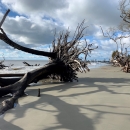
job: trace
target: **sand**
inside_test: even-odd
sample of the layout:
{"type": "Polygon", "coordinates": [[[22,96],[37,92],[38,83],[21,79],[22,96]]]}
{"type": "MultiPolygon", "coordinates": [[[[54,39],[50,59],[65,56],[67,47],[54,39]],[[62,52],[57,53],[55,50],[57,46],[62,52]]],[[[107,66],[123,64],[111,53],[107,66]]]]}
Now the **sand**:
{"type": "Polygon", "coordinates": [[[130,130],[130,73],[125,73],[119,70],[122,68],[116,67],[105,66],[97,69],[93,69],[87,73],[79,74],[79,82],[67,83],[54,82],[50,83],[47,82],[42,84],[36,85],[30,87],[25,91],[30,95],[19,99],[17,107],[7,111],[0,119],[0,130],[130,130]],[[41,90],[41,97],[37,97],[38,88],[42,89],[41,90]]]}

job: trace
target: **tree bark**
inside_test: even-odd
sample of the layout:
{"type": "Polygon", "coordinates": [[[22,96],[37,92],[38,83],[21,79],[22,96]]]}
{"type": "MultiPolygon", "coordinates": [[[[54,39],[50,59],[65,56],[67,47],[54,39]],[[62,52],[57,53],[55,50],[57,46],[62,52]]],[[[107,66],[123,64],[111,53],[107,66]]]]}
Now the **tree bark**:
{"type": "Polygon", "coordinates": [[[21,46],[22,45],[19,45],[13,41],[9,39],[5,33],[1,34],[3,33],[0,33],[0,39],[2,40],[9,45],[19,50],[29,53],[37,55],[49,57],[54,58],[56,57],[56,54],[53,52],[48,52],[40,51],[36,50],[21,46]]]}
{"type": "Polygon", "coordinates": [[[0,29],[3,23],[6,18],[6,17],[10,11],[10,9],[8,9],[5,14],[3,18],[0,23],[0,29]]]}
{"type": "MultiPolygon", "coordinates": [[[[32,82],[38,77],[41,75],[47,77],[45,76],[49,75],[53,73],[56,73],[61,71],[64,70],[64,66],[65,67],[62,63],[58,62],[60,63],[50,63],[47,65],[38,69],[28,72],[20,79],[21,78],[18,78],[14,80],[10,80],[10,82],[5,82],[6,80],[2,83],[5,84],[7,83],[8,86],[4,86],[1,88],[0,89],[0,95],[1,97],[11,93],[13,96],[10,98],[2,102],[2,105],[0,109],[0,113],[2,114],[9,109],[13,108],[15,101],[24,94],[24,92],[28,85],[32,82]]],[[[9,81],[9,78],[8,80],[9,81]]]]}
{"type": "Polygon", "coordinates": [[[4,79],[0,78],[1,86],[0,91],[0,95],[1,97],[6,95],[10,93],[14,96],[2,102],[2,105],[0,109],[0,113],[3,113],[14,106],[15,101],[24,94],[24,92],[28,85],[33,82],[37,82],[41,79],[47,78],[48,77],[53,79],[57,79],[64,82],[72,82],[73,80],[77,80],[78,82],[77,72],[85,72],[90,69],[87,66],[86,58],[90,52],[98,47],[93,47],[93,44],[88,44],[86,40],[84,46],[79,46],[80,41],[83,37],[83,32],[86,27],[83,26],[84,22],[84,21],[79,25],[78,25],[75,32],[73,38],[72,36],[72,40],[67,40],[71,38],[69,38],[69,31],[67,30],[65,34],[61,33],[57,39],[55,38],[52,44],[52,52],[48,52],[40,51],[24,47],[16,43],[9,39],[3,29],[1,27],[0,39],[7,43],[9,45],[13,47],[22,51],[38,55],[50,57],[50,62],[43,67],[37,69],[26,73],[22,78],[13,79],[9,80],[10,79],[4,79]],[[81,54],[85,56],[83,61],[80,57],[81,54]]]}

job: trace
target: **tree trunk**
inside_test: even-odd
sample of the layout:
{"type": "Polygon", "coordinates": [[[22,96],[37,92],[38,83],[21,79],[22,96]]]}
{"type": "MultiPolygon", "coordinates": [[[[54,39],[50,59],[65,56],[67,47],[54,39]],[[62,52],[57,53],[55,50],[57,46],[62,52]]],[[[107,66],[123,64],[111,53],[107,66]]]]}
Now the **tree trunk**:
{"type": "MultiPolygon", "coordinates": [[[[7,43],[9,45],[13,47],[22,51],[38,55],[50,57],[50,63],[46,64],[45,66],[32,71],[26,73],[22,78],[8,79],[4,79],[0,78],[0,83],[2,87],[0,89],[0,95],[1,97],[6,95],[10,93],[13,95],[11,98],[6,100],[2,102],[2,105],[0,109],[0,113],[3,113],[14,106],[15,101],[24,94],[24,92],[28,85],[33,82],[37,82],[41,79],[48,77],[53,79],[57,79],[61,81],[68,82],[72,82],[73,80],[77,80],[78,82],[77,72],[86,72],[88,69],[86,59],[89,53],[93,50],[97,48],[98,47],[93,47],[93,44],[88,44],[86,40],[85,39],[84,46],[79,46],[80,41],[83,37],[83,31],[87,28],[83,26],[84,22],[84,21],[79,25],[78,25],[75,32],[73,38],[72,36],[72,40],[70,40],[69,33],[70,33],[67,29],[66,34],[62,32],[57,39],[55,38],[52,44],[52,52],[48,52],[40,51],[24,47],[20,45],[19,45],[8,38],[6,34],[2,28],[0,28],[2,33],[0,33],[0,39],[7,43]],[[84,55],[84,60],[80,58],[80,54],[84,55]]],[[[40,91],[39,94],[40,96],[40,91]]]]}
{"type": "MultiPolygon", "coordinates": [[[[24,92],[28,85],[32,82],[38,77],[41,75],[46,77],[48,75],[53,74],[51,73],[56,73],[61,71],[64,70],[64,65],[60,62],[58,63],[50,63],[47,65],[38,69],[28,72],[20,79],[21,78],[14,79],[16,80],[11,80],[7,83],[8,82],[4,82],[6,81],[6,78],[5,80],[3,83],[3,84],[7,85],[6,84],[9,86],[4,86],[1,88],[0,89],[0,95],[1,97],[11,93],[13,96],[10,98],[2,102],[2,107],[0,109],[0,113],[2,114],[9,109],[13,108],[15,101],[24,94],[24,92]]],[[[7,79],[7,80],[9,81],[9,79],[7,79]]]]}
{"type": "Polygon", "coordinates": [[[49,57],[54,58],[56,57],[56,54],[53,52],[48,52],[40,51],[36,50],[21,46],[22,45],[19,45],[13,41],[9,39],[5,33],[1,34],[3,33],[0,33],[0,39],[2,40],[9,45],[15,48],[16,49],[29,53],[37,55],[49,57]]]}

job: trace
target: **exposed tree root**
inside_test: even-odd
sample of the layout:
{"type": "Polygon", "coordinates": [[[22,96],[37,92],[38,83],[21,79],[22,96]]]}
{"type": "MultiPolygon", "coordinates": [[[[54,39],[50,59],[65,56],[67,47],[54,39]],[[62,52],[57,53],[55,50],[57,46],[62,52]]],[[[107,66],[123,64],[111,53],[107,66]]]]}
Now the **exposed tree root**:
{"type": "Polygon", "coordinates": [[[83,36],[83,31],[87,28],[82,25],[84,25],[84,21],[79,25],[77,26],[76,30],[72,39],[70,41],[69,35],[70,33],[68,29],[64,34],[63,32],[59,34],[59,37],[55,38],[53,42],[52,43],[52,50],[53,51],[49,52],[40,51],[24,47],[20,45],[19,45],[10,39],[9,39],[7,35],[1,27],[0,39],[2,40],[9,45],[13,47],[22,51],[38,55],[49,57],[50,61],[50,62],[43,67],[37,69],[26,73],[22,78],[6,79],[4,79],[0,78],[0,85],[2,86],[0,89],[0,95],[1,97],[11,93],[12,97],[2,102],[2,106],[0,109],[0,113],[3,113],[14,106],[15,101],[17,101],[19,97],[23,96],[25,90],[29,84],[33,82],[37,82],[41,79],[48,78],[46,77],[59,80],[63,82],[71,82],[74,80],[78,81],[77,72],[84,72],[89,71],[89,68],[87,67],[87,63],[86,59],[88,55],[89,54],[90,54],[92,50],[96,49],[98,47],[93,47],[93,44],[88,44],[86,40],[84,40],[84,44],[81,42],[84,35],[83,36]],[[81,54],[84,55],[84,59],[81,59],[80,56],[81,54]]]}

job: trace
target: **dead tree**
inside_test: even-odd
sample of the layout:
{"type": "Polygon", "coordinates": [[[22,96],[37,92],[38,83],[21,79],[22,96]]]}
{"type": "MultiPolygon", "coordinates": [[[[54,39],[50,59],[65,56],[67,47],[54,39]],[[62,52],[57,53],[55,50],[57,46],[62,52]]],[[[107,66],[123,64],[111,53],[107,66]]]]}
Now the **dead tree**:
{"type": "Polygon", "coordinates": [[[119,9],[121,13],[120,16],[122,19],[123,20],[119,26],[120,29],[125,32],[130,32],[130,0],[121,0],[119,3],[119,9]]]}
{"type": "MultiPolygon", "coordinates": [[[[119,3],[119,9],[121,13],[120,17],[121,17],[123,21],[122,22],[119,26],[119,29],[123,31],[123,32],[127,32],[130,33],[130,0],[121,0],[119,3]]],[[[127,52],[127,48],[129,48],[130,46],[129,44],[125,49],[126,49],[126,54],[127,52]]]]}
{"type": "Polygon", "coordinates": [[[40,64],[31,65],[28,63],[24,61],[23,64],[25,64],[25,66],[40,66],[40,64]]]}
{"type": "Polygon", "coordinates": [[[5,59],[3,55],[3,59],[4,60],[0,61],[0,69],[5,69],[7,67],[13,66],[15,64],[10,64],[12,65],[8,66],[4,64],[5,59]]]}
{"type": "Polygon", "coordinates": [[[3,64],[4,60],[3,60],[1,61],[0,62],[0,69],[4,69],[6,66],[3,64]]]}
{"type": "Polygon", "coordinates": [[[0,61],[0,69],[5,69],[5,67],[10,67],[5,65],[4,64],[5,59],[3,55],[3,59],[4,60],[0,61]]]}
{"type": "Polygon", "coordinates": [[[124,20],[122,21],[126,21],[125,22],[130,24],[130,0],[121,0],[119,3],[119,8],[121,12],[121,13],[120,17],[124,20]]]}
{"type": "Polygon", "coordinates": [[[121,52],[119,52],[123,55],[124,54],[124,50],[125,46],[126,43],[123,43],[122,40],[126,38],[129,38],[130,36],[130,34],[122,31],[118,29],[113,28],[109,28],[108,31],[107,29],[105,33],[100,25],[100,27],[102,32],[102,33],[104,37],[110,39],[115,42],[117,47],[116,50],[117,51],[118,51],[120,46],[121,52]]]}
{"type": "Polygon", "coordinates": [[[83,37],[83,31],[87,28],[82,25],[84,25],[84,21],[79,25],[77,26],[76,30],[72,39],[73,40],[69,40],[69,36],[70,32],[67,30],[64,34],[63,32],[59,34],[59,37],[55,37],[55,38],[52,43],[52,50],[53,51],[49,52],[40,51],[32,49],[19,45],[10,39],[9,38],[2,28],[0,28],[1,29],[0,38],[2,40],[9,45],[15,48],[23,51],[26,52],[38,55],[49,57],[50,61],[49,63],[42,67],[32,71],[26,73],[22,78],[12,79],[4,79],[0,78],[0,81],[2,81],[2,86],[0,89],[0,95],[1,97],[6,95],[10,93],[12,94],[12,97],[8,99],[3,101],[0,109],[0,113],[3,113],[14,106],[14,102],[20,97],[23,95],[25,90],[29,84],[33,82],[37,82],[41,79],[48,77],[53,79],[57,79],[63,82],[71,82],[74,80],[78,81],[77,72],[86,72],[88,69],[86,59],[89,53],[93,50],[97,48],[98,47],[93,47],[93,44],[88,44],[86,40],[83,42],[85,42],[85,46],[81,46],[79,45],[80,41],[83,37]],[[82,54],[84,54],[84,60],[79,57],[82,54]]]}
{"type": "Polygon", "coordinates": [[[127,48],[130,46],[125,47],[126,43],[122,42],[124,40],[122,39],[129,38],[130,36],[130,34],[127,32],[122,31],[118,29],[118,30],[113,28],[109,28],[105,33],[102,28],[101,26],[101,29],[103,36],[114,41],[116,43],[117,47],[115,52],[116,52],[114,57],[112,57],[112,62],[116,62],[116,66],[118,64],[120,66],[125,66],[126,62],[124,61],[127,61],[123,59],[127,59],[127,52],[123,50],[125,49],[123,48],[127,48]],[[119,46],[120,48],[121,51],[119,53],[119,46]]]}

